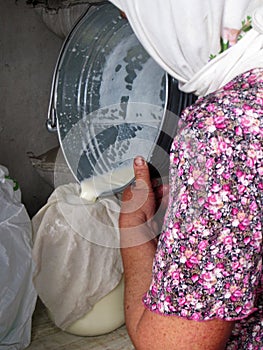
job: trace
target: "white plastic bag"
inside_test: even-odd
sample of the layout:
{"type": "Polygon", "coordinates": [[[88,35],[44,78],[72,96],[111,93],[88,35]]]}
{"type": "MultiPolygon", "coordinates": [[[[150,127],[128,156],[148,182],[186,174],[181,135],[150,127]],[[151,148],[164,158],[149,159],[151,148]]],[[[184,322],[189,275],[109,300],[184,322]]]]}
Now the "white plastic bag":
{"type": "Polygon", "coordinates": [[[21,193],[15,182],[8,178],[8,170],[4,167],[0,165],[0,349],[17,350],[24,349],[29,345],[31,337],[31,327],[32,315],[35,308],[36,300],[37,295],[32,282],[33,269],[32,252],[32,229],[30,219],[25,208],[21,202],[21,193]]]}

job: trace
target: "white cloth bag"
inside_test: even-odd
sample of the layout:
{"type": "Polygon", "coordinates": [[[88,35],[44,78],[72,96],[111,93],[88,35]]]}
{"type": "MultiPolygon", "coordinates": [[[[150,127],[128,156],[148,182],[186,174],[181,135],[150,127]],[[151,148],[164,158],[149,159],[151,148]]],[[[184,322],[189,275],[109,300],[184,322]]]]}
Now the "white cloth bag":
{"type": "Polygon", "coordinates": [[[36,271],[34,277],[34,284],[41,299],[53,316],[55,324],[63,330],[88,313],[97,302],[115,288],[120,282],[123,272],[122,263],[119,246],[119,238],[118,221],[120,208],[118,200],[115,196],[100,199],[91,205],[80,197],[80,184],[73,183],[60,186],[52,193],[47,203],[32,219],[34,235],[33,257],[36,264],[36,271]]]}

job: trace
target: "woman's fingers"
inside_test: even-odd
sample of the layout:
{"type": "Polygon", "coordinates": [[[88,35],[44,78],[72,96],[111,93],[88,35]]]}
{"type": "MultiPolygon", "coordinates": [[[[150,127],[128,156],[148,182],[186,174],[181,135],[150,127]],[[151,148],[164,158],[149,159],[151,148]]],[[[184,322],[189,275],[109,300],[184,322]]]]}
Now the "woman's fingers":
{"type": "Polygon", "coordinates": [[[151,189],[152,187],[150,175],[149,170],[147,163],[142,156],[137,156],[134,160],[134,165],[135,183],[136,189],[151,189]]]}
{"type": "Polygon", "coordinates": [[[140,221],[141,222],[145,222],[149,220],[154,215],[155,209],[155,196],[152,187],[151,182],[150,175],[147,163],[142,157],[139,156],[134,159],[134,168],[135,182],[124,191],[122,199],[122,203],[121,214],[126,214],[126,220],[129,214],[129,223],[131,220],[135,223],[140,221]]]}
{"type": "Polygon", "coordinates": [[[148,190],[152,188],[149,171],[148,166],[146,162],[143,157],[139,156],[137,156],[134,160],[134,165],[133,163],[134,170],[135,180],[133,184],[125,189],[123,193],[122,200],[124,202],[131,200],[134,196],[134,191],[137,190],[148,190]]]}
{"type": "Polygon", "coordinates": [[[127,19],[125,12],[121,11],[120,10],[120,14],[122,18],[127,19]]]}
{"type": "Polygon", "coordinates": [[[223,28],[223,40],[226,42],[228,42],[230,47],[236,44],[238,40],[238,36],[240,35],[240,30],[231,28],[223,28]]]}

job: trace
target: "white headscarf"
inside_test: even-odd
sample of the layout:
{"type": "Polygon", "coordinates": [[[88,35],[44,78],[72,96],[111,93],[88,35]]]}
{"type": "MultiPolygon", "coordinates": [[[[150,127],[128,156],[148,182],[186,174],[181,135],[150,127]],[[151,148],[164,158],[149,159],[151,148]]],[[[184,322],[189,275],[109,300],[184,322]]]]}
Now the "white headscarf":
{"type": "Polygon", "coordinates": [[[239,74],[247,70],[257,67],[263,67],[263,0],[151,0],[111,0],[115,5],[125,12],[130,24],[138,38],[146,50],[161,67],[180,82],[180,87],[182,91],[195,93],[200,96],[205,95],[219,88],[239,74]],[[241,29],[242,21],[246,19],[249,14],[252,18],[252,29],[245,34],[235,45],[219,55],[220,47],[220,41],[224,28],[241,29]],[[217,55],[215,59],[210,60],[210,54],[217,55]]]}

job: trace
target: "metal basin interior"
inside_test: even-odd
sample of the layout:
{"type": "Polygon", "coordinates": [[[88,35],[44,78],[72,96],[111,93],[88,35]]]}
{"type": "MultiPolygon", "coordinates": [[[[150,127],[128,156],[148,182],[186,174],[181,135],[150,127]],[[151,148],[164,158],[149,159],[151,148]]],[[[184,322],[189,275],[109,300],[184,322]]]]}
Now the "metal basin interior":
{"type": "Polygon", "coordinates": [[[65,158],[76,180],[80,182],[93,176],[99,176],[123,166],[132,166],[132,159],[139,154],[150,160],[157,139],[162,125],[167,99],[167,75],[146,52],[139,42],[126,19],[122,18],[118,9],[110,3],[91,7],[74,28],[66,40],[61,53],[55,80],[54,106],[56,115],[59,140],[65,158]]]}

